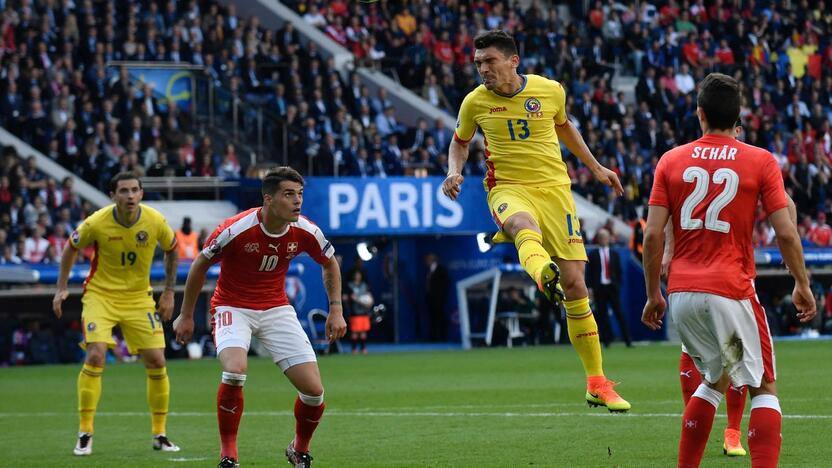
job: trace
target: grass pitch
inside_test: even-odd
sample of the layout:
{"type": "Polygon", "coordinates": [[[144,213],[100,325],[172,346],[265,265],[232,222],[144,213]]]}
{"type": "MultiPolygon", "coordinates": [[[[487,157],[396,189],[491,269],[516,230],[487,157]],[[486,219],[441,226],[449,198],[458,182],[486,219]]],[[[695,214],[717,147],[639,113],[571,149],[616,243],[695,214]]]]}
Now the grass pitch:
{"type": "MultiPolygon", "coordinates": [[[[605,366],[610,377],[621,382],[618,391],[634,405],[630,415],[610,414],[603,408],[589,409],[583,399],[585,381],[577,357],[569,346],[462,351],[330,356],[319,360],[326,390],[327,411],[312,443],[316,467],[388,466],[405,467],[442,466],[498,467],[519,466],[613,467],[675,466],[682,407],[677,370],[679,347],[674,345],[651,345],[627,349],[617,346],[605,352],[605,366]]],[[[173,390],[167,435],[184,449],[176,455],[152,452],[142,364],[109,365],[104,372],[103,393],[97,416],[93,456],[80,458],[72,455],[77,427],[75,383],[80,365],[0,369],[0,417],[7,459],[13,466],[216,466],[219,457],[215,410],[215,393],[221,371],[214,359],[198,361],[173,361],[168,364],[173,390]]],[[[779,389],[784,414],[781,466],[828,467],[832,454],[831,342],[777,342],[779,389]]],[[[245,410],[238,442],[243,466],[286,466],[283,450],[293,435],[294,421],[291,411],[295,393],[274,365],[264,359],[251,359],[245,391],[245,410]]],[[[702,466],[749,467],[750,458],[729,459],[721,454],[721,435],[726,421],[722,404],[702,466]]],[[[747,427],[748,402],[742,428],[747,427]]]]}

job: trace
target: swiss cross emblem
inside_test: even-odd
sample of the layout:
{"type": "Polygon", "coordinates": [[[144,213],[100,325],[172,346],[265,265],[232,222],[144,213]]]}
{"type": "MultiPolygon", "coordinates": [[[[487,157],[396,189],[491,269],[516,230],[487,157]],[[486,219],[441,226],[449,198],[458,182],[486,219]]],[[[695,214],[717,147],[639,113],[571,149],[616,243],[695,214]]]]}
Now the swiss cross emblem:
{"type": "Polygon", "coordinates": [[[697,425],[697,420],[685,420],[685,422],[684,424],[686,428],[696,428],[698,424],[697,425]]]}
{"type": "Polygon", "coordinates": [[[298,243],[296,242],[289,242],[287,246],[287,252],[290,253],[296,253],[298,249],[298,243]]]}

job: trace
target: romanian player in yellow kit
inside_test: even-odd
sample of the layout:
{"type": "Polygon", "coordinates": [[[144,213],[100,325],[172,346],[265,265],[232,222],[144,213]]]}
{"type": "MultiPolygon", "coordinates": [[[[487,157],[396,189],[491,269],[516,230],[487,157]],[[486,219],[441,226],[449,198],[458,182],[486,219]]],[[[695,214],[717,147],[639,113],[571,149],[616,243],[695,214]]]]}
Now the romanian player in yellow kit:
{"type": "Polygon", "coordinates": [[[114,203],[93,213],[71,234],[69,243],[62,256],[56,292],[53,301],[53,311],[59,319],[62,314],[62,303],[68,296],[68,277],[79,250],[93,244],[95,252],[89,273],[84,284],[82,318],[86,359],[77,381],[80,427],[74,454],[79,456],[92,455],[93,420],[102,390],[102,379],[107,349],[115,345],[112,335],[113,326],[120,326],[130,352],[141,354],[146,370],[147,398],[151,413],[153,449],[168,452],[177,452],[180,448],[167,439],[165,432],[170,390],[164,354],[165,342],[162,323],[171,319],[174,302],[174,290],[177,268],[176,238],[174,232],[159,212],[141,203],[143,192],[140,180],[133,173],[118,173],[110,181],[110,196],[114,203]],[[150,269],[157,243],[164,250],[165,286],[157,307],[153,299],[150,283],[150,269]]]}
{"type": "Polygon", "coordinates": [[[565,107],[565,92],[560,83],[537,75],[523,75],[516,73],[520,60],[513,37],[504,31],[494,30],[476,36],[474,62],[483,83],[467,95],[461,104],[454,136],[449,149],[449,170],[442,191],[453,200],[458,196],[463,180],[462,171],[468,156],[468,145],[479,127],[484,135],[487,172],[484,182],[490,212],[500,229],[494,242],[514,242],[522,265],[548,299],[565,306],[570,339],[582,362],[587,378],[586,400],[592,406],[605,406],[611,411],[628,411],[632,406],[613,389],[614,383],[604,376],[597,324],[590,308],[584,274],[587,259],[566,167],[560,151],[560,141],[589,168],[597,179],[621,195],[623,190],[617,176],[594,158],[578,131],[567,118],[565,107]]]}

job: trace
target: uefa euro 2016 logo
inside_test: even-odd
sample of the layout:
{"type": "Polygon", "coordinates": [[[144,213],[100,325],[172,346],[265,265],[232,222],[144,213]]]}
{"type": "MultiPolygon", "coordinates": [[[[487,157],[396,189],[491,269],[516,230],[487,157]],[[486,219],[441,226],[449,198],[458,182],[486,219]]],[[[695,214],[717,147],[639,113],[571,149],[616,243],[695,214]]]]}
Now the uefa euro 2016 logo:
{"type": "Polygon", "coordinates": [[[192,74],[188,71],[179,71],[169,78],[165,87],[165,97],[169,100],[176,101],[178,105],[181,101],[190,101],[191,97],[191,86],[192,74]]]}

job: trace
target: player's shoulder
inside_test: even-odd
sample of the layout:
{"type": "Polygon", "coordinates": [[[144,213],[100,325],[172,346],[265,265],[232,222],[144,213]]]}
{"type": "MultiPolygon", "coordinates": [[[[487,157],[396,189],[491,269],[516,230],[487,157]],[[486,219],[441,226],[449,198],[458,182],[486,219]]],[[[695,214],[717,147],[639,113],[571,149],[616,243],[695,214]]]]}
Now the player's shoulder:
{"type": "Polygon", "coordinates": [[[533,74],[527,74],[525,75],[527,82],[526,86],[528,90],[529,89],[539,88],[549,90],[553,89],[558,90],[562,90],[563,86],[557,81],[541,75],[533,74]]]}
{"type": "Polygon", "coordinates": [[[312,221],[308,218],[302,215],[300,215],[297,221],[291,223],[291,226],[295,228],[300,230],[300,232],[309,234],[315,236],[322,232],[320,228],[312,221]]]}
{"type": "Polygon", "coordinates": [[[693,141],[670,149],[663,154],[659,159],[659,165],[662,166],[674,165],[682,163],[686,160],[685,158],[690,156],[693,152],[694,147],[697,145],[697,141],[693,141]]]}
{"type": "Polygon", "coordinates": [[[142,218],[155,223],[162,222],[166,222],[163,214],[158,210],[141,202],[140,206],[142,218]]]}
{"type": "Polygon", "coordinates": [[[237,232],[241,232],[258,224],[259,224],[259,220],[258,213],[259,207],[255,207],[241,212],[224,220],[218,227],[218,230],[229,228],[237,232]]]}
{"type": "Polygon", "coordinates": [[[94,212],[85,218],[83,222],[91,226],[98,227],[104,225],[110,221],[115,219],[114,214],[115,204],[111,204],[106,206],[105,206],[94,212]]]}
{"type": "Polygon", "coordinates": [[[479,103],[484,99],[489,99],[492,97],[491,94],[483,84],[480,84],[472,90],[466,94],[462,101],[462,105],[469,107],[473,104],[479,103]]]}

